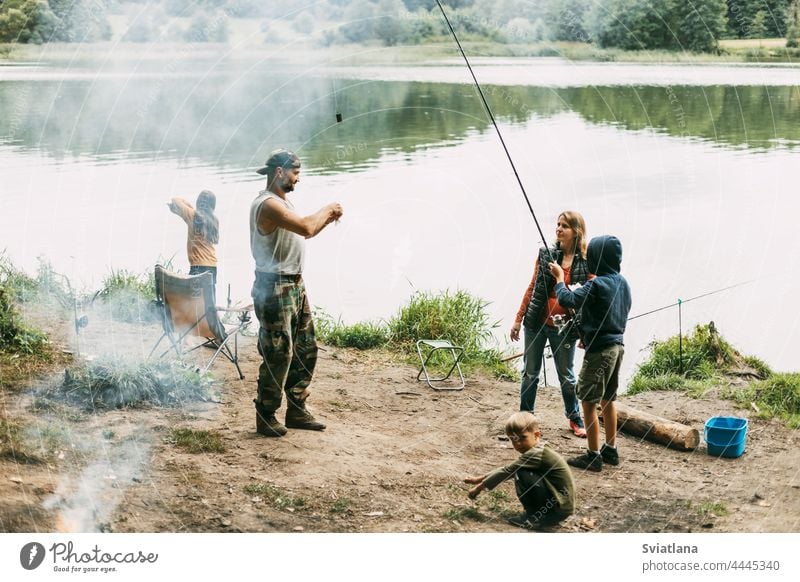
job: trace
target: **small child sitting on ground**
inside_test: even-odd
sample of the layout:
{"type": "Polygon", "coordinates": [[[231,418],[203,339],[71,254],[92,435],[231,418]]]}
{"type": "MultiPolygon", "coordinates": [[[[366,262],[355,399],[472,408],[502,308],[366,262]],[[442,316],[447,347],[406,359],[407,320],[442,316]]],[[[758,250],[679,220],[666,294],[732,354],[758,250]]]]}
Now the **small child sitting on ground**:
{"type": "Polygon", "coordinates": [[[526,411],[521,411],[512,415],[506,422],[505,431],[515,450],[521,454],[517,460],[486,475],[466,478],[465,483],[477,485],[469,491],[468,497],[473,500],[485,489],[491,490],[504,481],[513,477],[515,481],[516,493],[525,511],[507,520],[513,525],[529,529],[536,529],[541,526],[553,526],[567,518],[575,509],[575,487],[571,472],[563,458],[545,443],[540,442],[541,434],[536,416],[526,411]]]}

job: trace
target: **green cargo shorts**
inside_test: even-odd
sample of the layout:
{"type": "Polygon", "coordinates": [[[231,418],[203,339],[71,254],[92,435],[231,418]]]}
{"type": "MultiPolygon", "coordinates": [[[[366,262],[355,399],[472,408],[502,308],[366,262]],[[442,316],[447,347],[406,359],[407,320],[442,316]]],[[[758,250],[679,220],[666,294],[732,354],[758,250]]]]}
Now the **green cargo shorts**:
{"type": "Polygon", "coordinates": [[[585,354],[576,390],[578,398],[582,401],[598,404],[601,400],[608,401],[616,400],[621,362],[624,354],[624,347],[620,345],[612,345],[598,352],[591,352],[585,354]]]}

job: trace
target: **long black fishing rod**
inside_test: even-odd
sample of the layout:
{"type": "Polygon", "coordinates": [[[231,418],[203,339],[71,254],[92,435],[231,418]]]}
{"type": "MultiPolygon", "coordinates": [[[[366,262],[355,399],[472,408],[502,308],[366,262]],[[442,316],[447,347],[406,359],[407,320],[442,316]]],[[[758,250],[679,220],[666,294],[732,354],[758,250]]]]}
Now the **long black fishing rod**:
{"type": "Polygon", "coordinates": [[[631,321],[636,319],[671,308],[675,307],[694,300],[709,296],[741,286],[757,281],[754,279],[745,281],[719,289],[708,292],[688,299],[680,299],[676,302],[656,309],[629,317],[627,321],[631,321]]]}
{"type": "MultiPolygon", "coordinates": [[[[628,318],[627,322],[671,308],[680,306],[684,303],[713,295],[741,286],[757,281],[757,279],[752,279],[722,288],[711,291],[683,300],[679,299],[677,302],[654,309],[628,318]]],[[[503,358],[500,360],[504,362],[515,359],[524,355],[524,352],[520,352],[503,358]]]]}
{"type": "Polygon", "coordinates": [[[490,107],[486,99],[470,63],[451,23],[440,1],[436,0],[438,6],[450,31],[469,70],[482,102],[499,138],[507,158],[510,164],[541,238],[550,256],[551,260],[554,260],[545,236],[541,228],[530,201],[512,158],[490,107]]]}

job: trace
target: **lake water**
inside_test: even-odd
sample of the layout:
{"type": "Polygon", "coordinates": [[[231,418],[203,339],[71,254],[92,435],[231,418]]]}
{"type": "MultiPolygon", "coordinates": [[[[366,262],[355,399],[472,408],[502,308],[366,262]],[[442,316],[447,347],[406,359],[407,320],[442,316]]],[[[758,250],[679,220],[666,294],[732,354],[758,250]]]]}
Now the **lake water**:
{"type": "MultiPolygon", "coordinates": [[[[302,66],[284,66],[268,61],[192,61],[180,55],[170,60],[0,66],[0,159],[3,211],[0,215],[0,244],[15,263],[33,273],[42,254],[75,284],[94,290],[111,268],[147,272],[161,256],[186,272],[185,227],[164,205],[174,195],[193,200],[202,188],[217,193],[220,224],[220,301],[230,284],[233,299],[246,299],[253,279],[246,212],[264,181],[254,171],[275,146],[293,147],[304,160],[303,178],[292,198],[301,213],[310,213],[331,200],[342,202],[344,219],[307,243],[306,278],[313,303],[347,322],[390,317],[414,290],[466,289],[490,301],[501,347],[528,281],[540,239],[516,181],[463,65],[454,59],[427,66],[344,67],[310,61],[302,66]]],[[[745,281],[755,282],[683,305],[683,329],[712,320],[732,343],[781,370],[796,370],[800,322],[794,299],[800,280],[797,270],[796,190],[800,180],[800,72],[797,67],[617,65],[577,64],[555,59],[479,59],[476,70],[545,234],[552,241],[556,214],[567,208],[581,211],[591,234],[616,233],[624,244],[623,272],[634,290],[634,315],[745,281]]],[[[648,341],[678,332],[677,310],[669,309],[631,322],[626,336],[628,376],[648,341]]]]}

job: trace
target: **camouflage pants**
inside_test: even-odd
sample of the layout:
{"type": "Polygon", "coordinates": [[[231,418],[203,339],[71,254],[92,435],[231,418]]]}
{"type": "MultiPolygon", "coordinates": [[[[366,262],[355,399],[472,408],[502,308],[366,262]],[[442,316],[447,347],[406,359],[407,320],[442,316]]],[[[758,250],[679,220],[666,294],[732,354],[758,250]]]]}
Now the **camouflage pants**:
{"type": "Polygon", "coordinates": [[[295,281],[258,276],[253,289],[254,309],[260,325],[258,344],[258,350],[263,359],[259,369],[256,405],[267,413],[273,413],[280,407],[284,390],[290,401],[297,402],[303,392],[310,384],[316,363],[318,351],[310,306],[302,279],[295,281]]]}

